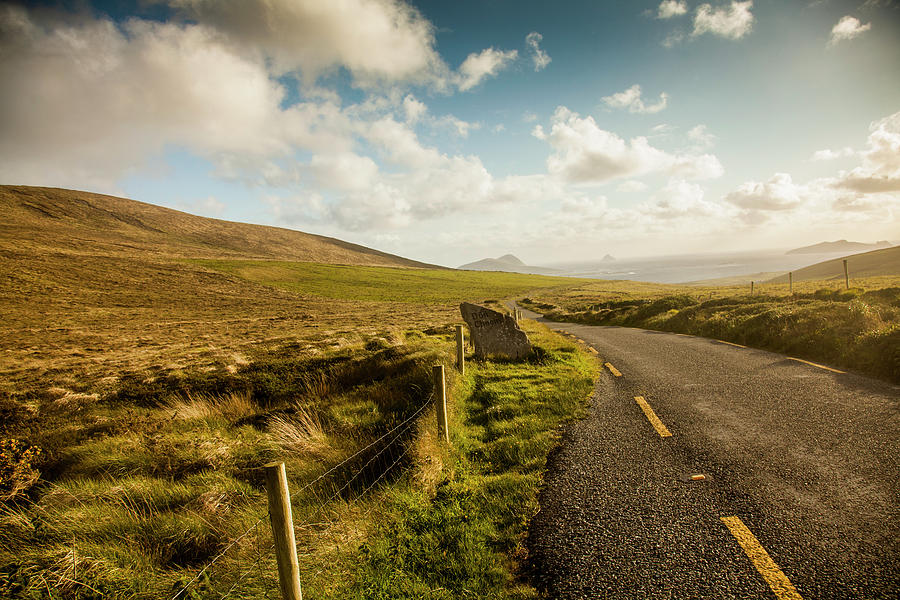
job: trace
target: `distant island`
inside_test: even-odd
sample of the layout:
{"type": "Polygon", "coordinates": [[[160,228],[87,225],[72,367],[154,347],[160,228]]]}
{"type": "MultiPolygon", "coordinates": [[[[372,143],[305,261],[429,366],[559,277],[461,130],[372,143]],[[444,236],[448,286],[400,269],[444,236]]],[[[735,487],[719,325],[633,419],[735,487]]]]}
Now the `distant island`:
{"type": "Polygon", "coordinates": [[[487,271],[498,271],[528,274],[543,274],[547,275],[560,273],[561,271],[556,269],[532,266],[527,265],[517,257],[511,254],[507,254],[497,258],[487,258],[462,265],[457,269],[464,270],[487,271]]]}
{"type": "Polygon", "coordinates": [[[787,255],[800,254],[850,253],[863,252],[892,247],[891,243],[887,241],[879,241],[873,244],[869,244],[856,242],[852,242],[845,240],[839,240],[832,242],[824,242],[791,250],[786,253],[787,255]]]}

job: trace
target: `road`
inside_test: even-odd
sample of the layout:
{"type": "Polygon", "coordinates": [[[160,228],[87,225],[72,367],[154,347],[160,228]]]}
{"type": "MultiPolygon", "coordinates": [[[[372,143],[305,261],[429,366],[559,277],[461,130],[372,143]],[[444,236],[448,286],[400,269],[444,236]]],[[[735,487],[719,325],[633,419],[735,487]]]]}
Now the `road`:
{"type": "Polygon", "coordinates": [[[629,328],[547,323],[551,328],[573,334],[595,349],[605,366],[587,417],[566,429],[560,449],[550,458],[539,510],[531,525],[528,541],[534,582],[552,598],[746,598],[811,599],[900,597],[900,388],[887,383],[794,360],[785,356],[701,338],[629,328]]]}

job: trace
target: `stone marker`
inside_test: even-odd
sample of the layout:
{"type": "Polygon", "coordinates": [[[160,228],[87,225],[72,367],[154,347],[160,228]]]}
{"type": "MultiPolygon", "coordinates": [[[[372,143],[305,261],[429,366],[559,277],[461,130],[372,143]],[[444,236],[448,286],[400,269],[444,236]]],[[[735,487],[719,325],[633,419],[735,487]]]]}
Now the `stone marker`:
{"type": "Polygon", "coordinates": [[[515,359],[523,358],[531,352],[531,345],[526,335],[518,326],[512,317],[496,311],[470,303],[461,303],[460,308],[462,315],[470,330],[470,337],[475,347],[475,355],[481,359],[490,355],[500,355],[515,359]]]}

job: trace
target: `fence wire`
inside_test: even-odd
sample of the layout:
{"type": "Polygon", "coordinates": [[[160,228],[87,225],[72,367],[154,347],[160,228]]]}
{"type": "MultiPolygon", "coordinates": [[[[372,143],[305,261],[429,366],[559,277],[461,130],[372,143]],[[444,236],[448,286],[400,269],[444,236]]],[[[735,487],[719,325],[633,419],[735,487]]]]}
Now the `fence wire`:
{"type": "MultiPolygon", "coordinates": [[[[433,391],[423,404],[408,417],[373,441],[313,479],[291,495],[291,503],[294,503],[299,495],[352,461],[387,438],[394,436],[361,467],[355,471],[351,477],[326,500],[318,503],[314,511],[300,523],[294,527],[310,525],[310,521],[322,513],[327,506],[359,478],[371,464],[387,451],[392,448],[403,435],[416,424],[416,420],[431,404],[434,398],[433,391]]],[[[210,572],[213,566],[235,546],[255,530],[260,535],[259,526],[269,515],[260,518],[246,530],[233,540],[210,561],[187,583],[172,596],[169,600],[178,600],[206,573],[210,572]]],[[[221,600],[228,597],[254,570],[259,568],[264,555],[268,555],[274,548],[274,543],[264,553],[259,551],[259,540],[257,539],[257,558],[219,598],[221,600]]],[[[382,480],[403,458],[405,454],[401,452],[399,457],[378,475],[358,496],[363,496],[382,480]]]]}

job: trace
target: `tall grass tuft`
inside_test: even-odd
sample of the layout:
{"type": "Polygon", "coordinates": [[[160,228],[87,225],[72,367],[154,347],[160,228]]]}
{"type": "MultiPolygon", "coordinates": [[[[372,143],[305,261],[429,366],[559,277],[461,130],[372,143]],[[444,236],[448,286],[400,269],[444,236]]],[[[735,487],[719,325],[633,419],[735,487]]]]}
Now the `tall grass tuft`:
{"type": "Polygon", "coordinates": [[[269,419],[269,431],[280,446],[288,451],[299,454],[308,454],[322,457],[327,456],[331,448],[329,437],[325,432],[321,422],[317,415],[309,409],[298,407],[291,416],[277,415],[269,419]]]}
{"type": "Polygon", "coordinates": [[[222,418],[230,422],[234,422],[242,418],[250,416],[257,412],[257,407],[252,401],[250,393],[246,391],[226,393],[220,396],[204,393],[188,393],[186,398],[179,398],[171,400],[164,404],[165,408],[172,411],[174,418],[189,420],[197,420],[222,418]]]}

